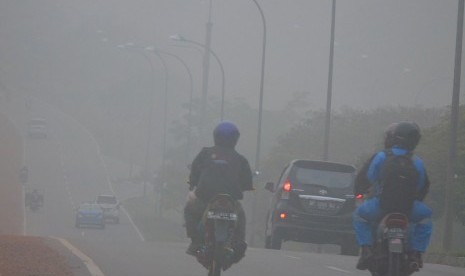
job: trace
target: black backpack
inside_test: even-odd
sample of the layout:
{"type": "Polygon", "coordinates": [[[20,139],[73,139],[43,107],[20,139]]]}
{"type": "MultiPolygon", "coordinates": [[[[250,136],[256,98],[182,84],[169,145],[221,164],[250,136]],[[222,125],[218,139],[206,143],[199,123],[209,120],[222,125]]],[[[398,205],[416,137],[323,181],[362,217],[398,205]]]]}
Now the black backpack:
{"type": "Polygon", "coordinates": [[[202,163],[202,166],[198,184],[195,192],[197,197],[204,201],[208,202],[212,197],[218,194],[229,194],[235,199],[241,199],[242,196],[242,192],[237,184],[237,177],[234,163],[237,162],[236,158],[232,152],[220,150],[212,148],[207,151],[205,159],[202,163]]]}
{"type": "Polygon", "coordinates": [[[419,174],[413,162],[411,153],[403,155],[396,155],[390,150],[385,151],[386,157],[381,169],[381,192],[379,198],[381,211],[385,214],[393,212],[403,213],[408,215],[411,211],[416,197],[416,188],[419,174]]]}

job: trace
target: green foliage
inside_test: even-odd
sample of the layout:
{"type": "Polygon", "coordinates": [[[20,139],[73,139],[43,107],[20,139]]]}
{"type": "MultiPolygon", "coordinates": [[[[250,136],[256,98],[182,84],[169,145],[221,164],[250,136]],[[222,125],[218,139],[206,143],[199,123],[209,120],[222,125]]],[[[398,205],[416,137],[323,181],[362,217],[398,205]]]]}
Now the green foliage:
{"type": "MultiPolygon", "coordinates": [[[[450,115],[446,114],[438,124],[433,127],[424,130],[421,143],[417,151],[424,158],[432,184],[429,195],[429,201],[434,211],[436,216],[442,215],[445,195],[445,187],[447,179],[447,168],[450,137],[450,115]]],[[[465,106],[460,107],[460,114],[457,139],[456,164],[456,173],[457,177],[454,182],[453,188],[455,217],[465,225],[465,106]]]]}
{"type": "MultiPolygon", "coordinates": [[[[433,109],[397,107],[386,107],[368,111],[345,108],[338,112],[334,112],[332,116],[329,149],[329,160],[333,161],[359,165],[373,153],[382,146],[384,129],[392,122],[407,120],[415,121],[423,128],[431,127],[439,122],[444,111],[440,109],[433,109]]],[[[311,159],[323,159],[325,113],[321,111],[307,113],[308,117],[303,119],[288,132],[281,136],[272,154],[265,164],[265,174],[272,179],[276,179],[284,165],[291,160],[300,158],[311,159]]]]}

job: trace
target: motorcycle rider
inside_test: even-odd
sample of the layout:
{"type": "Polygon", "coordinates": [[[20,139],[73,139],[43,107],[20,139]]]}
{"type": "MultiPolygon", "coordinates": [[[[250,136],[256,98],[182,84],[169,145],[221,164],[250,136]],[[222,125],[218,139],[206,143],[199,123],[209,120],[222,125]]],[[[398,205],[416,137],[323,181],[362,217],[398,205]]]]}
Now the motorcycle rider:
{"type": "MultiPolygon", "coordinates": [[[[377,153],[375,153],[367,160],[359,171],[356,177],[354,185],[354,195],[365,194],[370,194],[372,185],[371,184],[367,177],[367,172],[370,165],[373,159],[377,153]]],[[[394,146],[394,132],[396,127],[398,123],[392,123],[384,130],[384,148],[385,150],[389,149],[394,146]]]]}
{"type": "Polygon", "coordinates": [[[197,229],[210,198],[216,193],[228,193],[227,191],[222,192],[220,183],[214,187],[205,187],[201,185],[202,179],[207,173],[205,171],[209,169],[206,165],[208,160],[218,160],[227,164],[230,172],[227,178],[218,182],[227,182],[233,190],[230,194],[237,202],[238,222],[236,236],[237,240],[243,242],[245,252],[245,213],[239,201],[243,198],[243,191],[249,191],[253,190],[252,179],[252,173],[247,159],[240,154],[235,150],[240,134],[238,128],[231,122],[224,121],[218,124],[213,131],[214,147],[204,147],[192,162],[189,179],[190,189],[189,197],[184,209],[184,216],[187,236],[192,239],[186,253],[195,256],[202,243],[202,238],[197,229]]]}
{"type": "MultiPolygon", "coordinates": [[[[360,205],[355,211],[353,215],[353,224],[356,234],[357,241],[361,248],[361,253],[356,268],[362,270],[368,269],[369,264],[373,256],[372,249],[373,241],[372,232],[373,226],[381,220],[382,213],[379,204],[381,173],[383,163],[386,159],[386,151],[380,151],[373,156],[367,165],[362,168],[356,178],[355,190],[359,193],[364,193],[371,189],[372,197],[360,205]],[[366,185],[367,182],[372,185],[366,185]]],[[[431,220],[432,210],[422,202],[428,192],[430,183],[422,160],[418,156],[412,155],[413,164],[418,173],[418,180],[416,184],[416,194],[412,209],[409,215],[409,220],[414,226],[411,234],[409,246],[411,251],[410,256],[411,261],[417,262],[422,268],[422,255],[428,246],[432,230],[432,224],[431,220]]],[[[418,143],[421,137],[420,130],[417,124],[412,122],[401,122],[396,124],[392,124],[385,130],[385,150],[390,149],[394,155],[401,155],[412,154],[418,143]]]]}
{"type": "Polygon", "coordinates": [[[34,205],[39,206],[41,202],[41,196],[37,189],[33,189],[33,190],[30,195],[30,201],[29,205],[31,206],[34,205]]]}

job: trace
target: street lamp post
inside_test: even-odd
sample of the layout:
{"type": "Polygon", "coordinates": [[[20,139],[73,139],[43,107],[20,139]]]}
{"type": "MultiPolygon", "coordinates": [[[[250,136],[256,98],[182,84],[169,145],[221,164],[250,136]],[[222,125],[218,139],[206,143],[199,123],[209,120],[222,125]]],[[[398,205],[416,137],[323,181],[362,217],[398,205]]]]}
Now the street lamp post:
{"type": "MultiPolygon", "coordinates": [[[[267,33],[266,20],[262,9],[257,0],[252,0],[258,9],[261,17],[263,30],[262,46],[261,67],[261,71],[259,99],[258,123],[257,134],[256,150],[255,159],[255,174],[258,175],[260,169],[259,165],[260,165],[261,136],[262,128],[262,117],[263,107],[264,85],[265,65],[267,33]]],[[[252,209],[252,220],[254,223],[252,227],[252,231],[249,242],[252,246],[254,244],[254,240],[256,224],[257,203],[258,201],[257,194],[255,191],[252,209]]]]}
{"type": "Polygon", "coordinates": [[[450,134],[449,149],[447,165],[447,178],[446,187],[445,210],[445,217],[443,239],[443,249],[447,251],[451,250],[453,239],[453,203],[452,205],[453,197],[453,189],[455,181],[457,156],[457,135],[458,131],[459,109],[460,81],[461,83],[461,70],[463,34],[464,14],[464,0],[459,0],[458,5],[457,27],[456,32],[455,64],[451,109],[450,120],[450,134]]]}
{"type": "MultiPolygon", "coordinates": [[[[143,195],[146,196],[146,188],[149,176],[150,150],[152,142],[152,123],[154,107],[153,106],[155,102],[155,95],[154,91],[155,89],[155,85],[153,76],[155,75],[154,71],[154,67],[152,62],[149,56],[147,56],[144,52],[140,51],[134,51],[143,56],[147,60],[150,65],[151,75],[152,96],[151,100],[149,104],[149,113],[147,133],[147,140],[145,154],[144,168],[143,187],[143,195]]],[[[122,44],[117,46],[118,48],[125,49],[131,49],[135,45],[132,43],[128,43],[126,44],[122,44]]]]}
{"type": "Polygon", "coordinates": [[[162,156],[161,177],[161,178],[164,183],[165,179],[166,175],[165,176],[166,170],[166,149],[167,127],[167,117],[168,95],[168,70],[165,59],[157,52],[154,52],[155,56],[157,56],[161,62],[162,65],[164,70],[164,93],[163,114],[163,129],[162,150],[162,156]]]}
{"type": "Polygon", "coordinates": [[[334,50],[335,26],[336,4],[336,0],[332,0],[332,5],[331,28],[330,45],[329,64],[328,75],[327,98],[326,113],[325,122],[325,126],[324,147],[323,158],[326,162],[329,157],[329,147],[330,131],[331,113],[332,91],[333,68],[334,50]]]}
{"type": "Polygon", "coordinates": [[[208,21],[206,24],[206,30],[204,47],[205,49],[203,59],[203,63],[202,86],[201,116],[200,135],[200,140],[203,140],[206,124],[207,117],[208,95],[208,83],[210,59],[211,47],[211,40],[213,23],[212,22],[212,7],[214,1],[210,0],[209,4],[208,21]]]}
{"type": "MultiPolygon", "coordinates": [[[[211,54],[215,58],[219,65],[221,71],[222,77],[221,99],[221,111],[220,120],[223,121],[224,119],[224,115],[225,93],[225,74],[223,65],[217,54],[209,47],[205,45],[195,41],[187,39],[182,36],[178,34],[177,34],[170,36],[170,39],[177,41],[190,43],[198,46],[203,48],[211,54]]],[[[205,120],[203,118],[202,120],[202,124],[205,124],[205,120]]]]}
{"type": "Polygon", "coordinates": [[[187,161],[191,160],[190,159],[191,137],[191,128],[192,123],[191,116],[192,112],[193,92],[193,79],[191,70],[189,68],[183,59],[176,55],[168,52],[157,49],[153,47],[147,47],[146,50],[156,53],[164,54],[172,57],[179,61],[182,64],[186,71],[189,77],[190,88],[189,99],[188,121],[188,131],[187,135],[188,135],[187,139],[186,156],[187,161]]]}

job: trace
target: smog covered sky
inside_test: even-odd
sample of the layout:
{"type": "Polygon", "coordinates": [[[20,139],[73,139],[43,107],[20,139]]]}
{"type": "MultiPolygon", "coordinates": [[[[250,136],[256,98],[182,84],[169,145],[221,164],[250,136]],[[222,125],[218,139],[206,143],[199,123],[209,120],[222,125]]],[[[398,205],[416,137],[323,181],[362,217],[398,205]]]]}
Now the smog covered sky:
{"type": "MultiPolygon", "coordinates": [[[[44,1],[3,1],[0,5],[0,81],[2,86],[14,91],[57,96],[64,94],[83,97],[96,91],[107,93],[120,89],[131,90],[146,89],[150,76],[149,67],[142,57],[117,48],[118,44],[132,42],[142,46],[153,45],[181,56],[193,71],[196,97],[200,95],[201,79],[201,53],[197,50],[172,46],[185,44],[170,40],[169,36],[178,33],[189,39],[203,43],[208,15],[208,1],[188,0],[125,1],[121,0],[44,1]]],[[[357,108],[368,108],[385,105],[410,105],[441,106],[450,104],[452,85],[457,3],[451,0],[441,1],[433,0],[383,1],[353,0],[337,2],[336,35],[333,99],[335,108],[345,105],[357,108]]],[[[259,1],[266,17],[268,32],[264,105],[266,109],[281,109],[295,92],[306,94],[311,109],[324,108],[327,86],[331,1],[283,0],[259,1]]],[[[252,1],[214,0],[212,14],[212,48],[219,56],[224,66],[226,77],[226,100],[241,97],[253,106],[258,104],[262,26],[258,11],[252,1]]],[[[185,101],[188,82],[183,68],[173,60],[169,60],[171,84],[171,102],[185,101]]],[[[219,97],[221,78],[218,66],[212,57],[210,71],[210,94],[219,97]]],[[[161,67],[155,59],[155,82],[161,81],[161,67]]]]}

